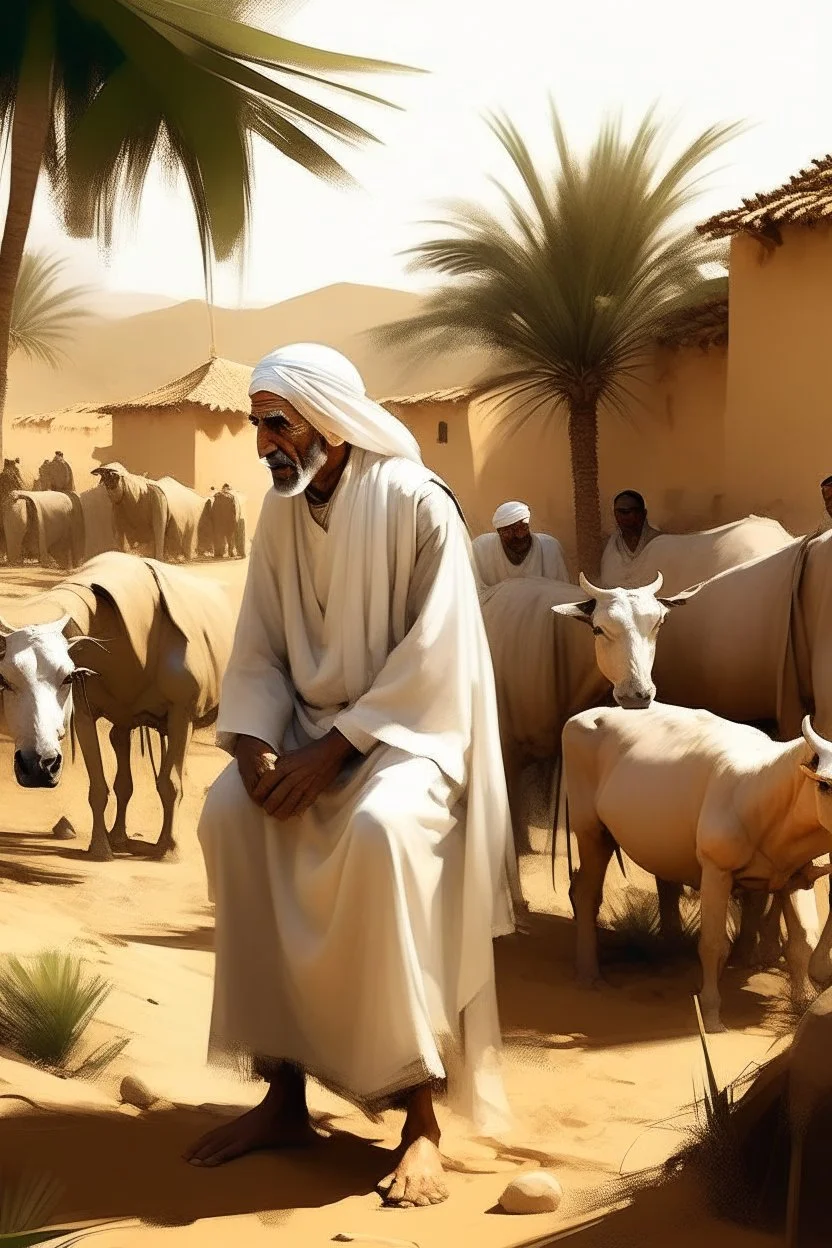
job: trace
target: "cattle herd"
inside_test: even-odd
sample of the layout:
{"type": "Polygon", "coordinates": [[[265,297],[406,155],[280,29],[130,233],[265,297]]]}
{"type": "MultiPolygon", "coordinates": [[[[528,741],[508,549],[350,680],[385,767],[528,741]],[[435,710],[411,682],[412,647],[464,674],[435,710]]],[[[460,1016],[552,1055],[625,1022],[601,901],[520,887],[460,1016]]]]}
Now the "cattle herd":
{"type": "Polygon", "coordinates": [[[244,558],[247,548],[242,496],[226,484],[205,497],[168,476],[155,481],[126,471],[121,464],[111,463],[93,471],[100,481],[92,488],[78,493],[70,464],[57,452],[54,459],[43,462],[33,489],[26,488],[17,460],[6,459],[0,476],[0,554],[10,566],[21,566],[30,560],[48,568],[75,569],[99,553],[114,550],[147,555],[170,562],[192,561],[198,558],[244,558]]]}
{"type": "MultiPolygon", "coordinates": [[[[829,981],[832,923],[821,930],[813,887],[832,849],[832,533],[795,539],[773,521],[752,517],[707,533],[657,538],[643,551],[626,587],[518,578],[483,590],[480,603],[493,660],[506,776],[518,849],[528,848],[518,797],[521,773],[531,759],[547,759],[562,773],[568,804],[567,836],[576,843],[578,864],[569,889],[576,920],[578,978],[590,984],[599,977],[596,924],[606,870],[613,852],[625,855],[656,878],[663,934],[674,935],[683,886],[700,890],[703,1021],[710,1031],[721,1030],[719,979],[727,954],[726,918],[730,895],[739,894],[742,907],[740,946],[750,961],[778,942],[782,917],[792,994],[802,1001],[816,984],[829,981]]],[[[165,856],[174,849],[186,754],[194,729],[214,722],[234,628],[234,611],[223,587],[174,565],[209,550],[217,556],[245,554],[241,501],[230,489],[215,493],[211,504],[169,477],[153,482],[111,463],[98,470],[100,485],[90,492],[109,510],[114,542],[59,585],[14,605],[15,623],[0,618],[0,684],[17,782],[26,788],[55,787],[61,779],[66,734],[73,724],[88,772],[92,830],[89,853],[100,860],[123,852],[165,856]],[[131,734],[157,732],[162,754],[157,779],[163,822],[155,845],[127,836],[131,734]],[[117,759],[115,823],[105,827],[106,782],[96,726],[106,720],[117,759]]],[[[14,488],[3,497],[4,515],[14,515],[20,493],[35,499],[39,492],[14,488]]],[[[49,488],[41,493],[66,498],[70,519],[81,495],[49,488]]]]}

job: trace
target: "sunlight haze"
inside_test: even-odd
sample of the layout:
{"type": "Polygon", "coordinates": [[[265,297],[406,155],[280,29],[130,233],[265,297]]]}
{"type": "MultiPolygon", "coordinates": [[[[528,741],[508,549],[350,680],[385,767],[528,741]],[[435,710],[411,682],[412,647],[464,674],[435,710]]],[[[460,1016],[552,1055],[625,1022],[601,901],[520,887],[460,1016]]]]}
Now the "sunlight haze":
{"type": "MultiPolygon", "coordinates": [[[[255,202],[249,254],[242,279],[232,266],[217,276],[216,301],[225,305],[273,303],[334,282],[357,282],[418,290],[423,283],[404,271],[405,261],[396,254],[420,239],[419,222],[438,215],[435,201],[460,196],[495,202],[487,175],[506,176],[506,159],[482,118],[491,109],[507,110],[543,163],[551,158],[546,96],[552,92],[574,145],[581,149],[591,140],[603,113],[621,108],[630,127],[654,101],[665,116],[677,117],[679,143],[714,122],[746,119],[752,128],[724,152],[701,211],[703,217],[756,192],[770,189],[828,150],[832,116],[829,90],[821,85],[820,51],[832,33],[832,18],[823,0],[800,0],[776,24],[734,0],[679,6],[652,0],[569,5],[553,0],[515,0],[510,6],[466,0],[310,0],[279,27],[287,36],[313,45],[422,67],[429,75],[372,78],[358,84],[404,106],[405,112],[366,106],[333,92],[317,97],[365,125],[385,142],[359,151],[328,144],[363,187],[351,193],[329,187],[260,144],[257,149],[255,202]]],[[[195,226],[187,198],[156,175],[149,181],[138,229],[121,234],[106,265],[93,245],[67,242],[58,230],[46,194],[40,196],[29,242],[71,255],[79,275],[108,291],[146,292],[174,299],[203,296],[203,280],[195,226]]]]}

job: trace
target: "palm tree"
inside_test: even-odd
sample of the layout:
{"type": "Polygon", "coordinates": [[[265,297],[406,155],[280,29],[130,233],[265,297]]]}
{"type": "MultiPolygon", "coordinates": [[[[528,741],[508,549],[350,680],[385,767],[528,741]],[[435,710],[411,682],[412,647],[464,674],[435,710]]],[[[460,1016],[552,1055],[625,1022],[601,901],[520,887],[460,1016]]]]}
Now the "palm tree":
{"type": "Polygon", "coordinates": [[[449,279],[428,295],[424,312],[374,332],[378,345],[416,348],[429,355],[476,347],[494,352],[495,366],[482,381],[481,392],[500,396],[497,407],[509,408],[502,421],[526,420],[542,409],[548,414],[565,409],[570,449],[579,566],[590,577],[599,572],[602,537],[598,479],[598,419],[604,408],[626,412],[632,389],[656,337],[680,308],[720,289],[720,282],[703,278],[703,267],[725,259],[724,246],[709,242],[680,220],[701,192],[701,163],[741,129],[736,125],[711,126],[662,169],[666,132],[650,110],[629,142],[623,136],[619,119],[606,121],[584,162],[572,151],[553,104],[551,117],[557,160],[554,172],[540,173],[518,129],[506,117],[490,116],[489,125],[509,156],[528,203],[492,178],[504,201],[504,214],[468,202],[452,201],[447,219],[428,223],[451,233],[408,249],[411,271],[425,271],[449,279]]]}
{"type": "Polygon", "coordinates": [[[67,286],[62,284],[61,278],[65,268],[65,260],[47,254],[26,252],[23,258],[13,301],[9,338],[9,355],[19,351],[29,358],[56,368],[65,354],[63,345],[70,337],[75,324],[87,315],[84,301],[88,293],[85,286],[67,286]]]}
{"type": "Polygon", "coordinates": [[[111,242],[116,218],[136,212],[149,167],[155,158],[184,173],[195,211],[206,269],[212,254],[221,262],[238,252],[245,238],[252,190],[251,138],[258,136],[318,177],[346,185],[352,180],[337,160],[316,140],[323,136],[356,145],[375,140],[369,132],[303,93],[306,86],[331,88],[381,105],[388,102],[328,77],[331,73],[410,72],[406,67],[313,49],[263,31],[241,21],[242,0],[1,0],[0,5],[0,139],[9,139],[10,191],[0,253],[0,421],[5,402],[12,307],[39,177],[44,171],[56,193],[70,234],[111,242]]]}

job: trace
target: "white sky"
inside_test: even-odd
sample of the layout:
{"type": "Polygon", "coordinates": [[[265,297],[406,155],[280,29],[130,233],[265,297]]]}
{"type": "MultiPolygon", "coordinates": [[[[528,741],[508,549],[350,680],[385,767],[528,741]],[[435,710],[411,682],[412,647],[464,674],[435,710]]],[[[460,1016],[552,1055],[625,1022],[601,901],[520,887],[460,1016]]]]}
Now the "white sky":
{"type": "MultiPolygon", "coordinates": [[[[436,201],[449,197],[493,198],[486,182],[487,174],[506,175],[505,156],[482,119],[487,110],[505,109],[543,160],[550,151],[546,96],[552,92],[574,145],[586,146],[604,113],[620,108],[631,125],[656,100],[665,114],[678,117],[680,143],[715,121],[747,119],[754,127],[723,152],[700,215],[735,205],[742,196],[769,189],[832,148],[832,89],[823,83],[820,56],[832,36],[832,11],[827,0],[793,0],[789,9],[771,0],[607,0],[510,0],[311,0],[281,27],[287,36],[313,45],[423,67],[430,75],[370,79],[356,83],[405,106],[406,112],[360,107],[347,96],[327,94],[326,101],[383,138],[386,145],[357,152],[342,147],[343,161],[362,185],[358,193],[334,190],[265,148],[257,152],[252,242],[243,281],[232,271],[219,276],[216,301],[227,304],[275,302],[333,282],[359,282],[418,289],[419,280],[405,274],[398,252],[419,238],[418,223],[436,214],[436,201]]],[[[108,289],[159,293],[176,298],[203,296],[202,270],[191,211],[183,194],[152,179],[137,230],[120,238],[106,267],[90,245],[63,243],[45,197],[37,203],[32,243],[50,243],[76,258],[87,276],[108,289]]]]}

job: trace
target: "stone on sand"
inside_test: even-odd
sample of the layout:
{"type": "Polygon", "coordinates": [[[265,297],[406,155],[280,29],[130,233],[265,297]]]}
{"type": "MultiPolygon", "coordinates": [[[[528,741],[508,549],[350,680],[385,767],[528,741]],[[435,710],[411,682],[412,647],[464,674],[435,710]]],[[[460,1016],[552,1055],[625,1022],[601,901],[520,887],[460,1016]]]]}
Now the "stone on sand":
{"type": "Polygon", "coordinates": [[[61,816],[55,824],[52,830],[52,835],[54,839],[61,840],[69,840],[76,839],[76,833],[73,826],[65,816],[61,816]]]}
{"type": "Polygon", "coordinates": [[[133,1076],[127,1075],[122,1080],[120,1087],[120,1095],[123,1102],[139,1109],[148,1109],[157,1104],[159,1099],[143,1081],[133,1076]]]}
{"type": "Polygon", "coordinates": [[[530,1214],[552,1212],[558,1208],[563,1196],[563,1190],[559,1181],[554,1175],[546,1171],[538,1170],[521,1175],[508,1184],[498,1202],[505,1212],[512,1214],[530,1214]]]}

